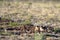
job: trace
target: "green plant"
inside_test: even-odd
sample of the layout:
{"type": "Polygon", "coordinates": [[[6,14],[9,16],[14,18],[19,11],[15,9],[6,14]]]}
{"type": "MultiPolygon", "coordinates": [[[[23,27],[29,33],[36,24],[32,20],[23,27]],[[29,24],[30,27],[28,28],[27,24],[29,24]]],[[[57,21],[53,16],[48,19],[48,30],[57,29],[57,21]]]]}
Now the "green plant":
{"type": "Polygon", "coordinates": [[[6,18],[2,18],[2,20],[6,20],[6,18]]]}
{"type": "Polygon", "coordinates": [[[0,0],[0,1],[4,1],[2,0],[0,0]]]}
{"type": "Polygon", "coordinates": [[[27,24],[31,24],[31,21],[30,20],[26,20],[23,22],[21,22],[21,24],[26,25],[27,24]]]}
{"type": "Polygon", "coordinates": [[[45,37],[43,33],[37,34],[36,32],[35,35],[35,40],[45,40],[45,38],[43,37],[45,37]]]}
{"type": "Polygon", "coordinates": [[[9,25],[12,26],[18,26],[20,24],[16,22],[9,22],[9,25]]]}
{"type": "Polygon", "coordinates": [[[55,29],[54,30],[55,33],[60,33],[60,28],[57,28],[55,29]]]}

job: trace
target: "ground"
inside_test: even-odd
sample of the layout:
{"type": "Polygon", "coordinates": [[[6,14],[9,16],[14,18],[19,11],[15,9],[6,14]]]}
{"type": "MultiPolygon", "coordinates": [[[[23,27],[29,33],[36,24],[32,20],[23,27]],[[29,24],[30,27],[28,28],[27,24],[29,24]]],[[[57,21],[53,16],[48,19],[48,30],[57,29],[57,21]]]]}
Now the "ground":
{"type": "MultiPolygon", "coordinates": [[[[44,25],[45,26],[45,25],[48,25],[54,27],[54,28],[60,28],[60,3],[59,2],[52,1],[52,2],[51,1],[50,2],[40,2],[39,0],[38,2],[31,2],[31,1],[29,1],[27,2],[27,1],[10,1],[10,2],[4,1],[2,2],[2,1],[0,1],[0,17],[3,18],[2,20],[9,19],[9,20],[14,20],[15,22],[14,23],[9,22],[9,25],[13,27],[17,25],[18,26],[17,24],[21,25],[20,24],[26,25],[25,24],[32,24],[36,26],[38,25],[44,25]]],[[[24,40],[26,39],[26,40],[43,40],[44,39],[44,35],[43,34],[39,34],[37,33],[37,34],[34,33],[34,34],[32,35],[32,37],[28,37],[28,35],[27,36],[23,34],[24,35],[24,37],[27,37],[24,39],[23,37],[20,37],[21,35],[17,37],[17,35],[11,35],[11,36],[7,36],[6,40],[10,39],[9,40],[22,40],[23,39],[24,40]],[[19,39],[19,38],[22,38],[22,39],[19,39]],[[28,37],[28,38],[27,38],[28,37]],[[16,38],[16,39],[15,39],[16,38]]],[[[5,23],[2,23],[3,25],[0,25],[0,27],[5,27],[6,25],[4,25],[5,23]]],[[[2,38],[0,36],[1,40],[5,40],[5,37],[2,37],[2,38]],[[2,38],[4,38],[2,39],[2,38]]],[[[1,22],[0,23],[1,23],[1,22]]]]}

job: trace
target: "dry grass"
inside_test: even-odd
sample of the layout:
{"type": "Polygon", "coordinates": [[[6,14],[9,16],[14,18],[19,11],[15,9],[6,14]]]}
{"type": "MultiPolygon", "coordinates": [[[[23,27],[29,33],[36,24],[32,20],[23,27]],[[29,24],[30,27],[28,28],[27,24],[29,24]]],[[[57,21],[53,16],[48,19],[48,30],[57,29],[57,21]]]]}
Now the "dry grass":
{"type": "Polygon", "coordinates": [[[26,20],[29,19],[33,19],[33,21],[38,24],[45,24],[43,23],[52,24],[52,22],[54,26],[55,25],[58,23],[59,25],[60,21],[60,3],[48,2],[50,3],[43,3],[39,2],[41,3],[37,2],[30,2],[32,3],[28,2],[5,2],[1,3],[0,1],[1,6],[0,11],[0,16],[4,16],[2,17],[13,19],[13,18],[16,19],[22,19],[26,20]],[[33,16],[33,18],[30,17],[33,16]],[[34,19],[35,17],[36,19],[34,19]],[[36,22],[34,21],[36,20],[36,22]]]}

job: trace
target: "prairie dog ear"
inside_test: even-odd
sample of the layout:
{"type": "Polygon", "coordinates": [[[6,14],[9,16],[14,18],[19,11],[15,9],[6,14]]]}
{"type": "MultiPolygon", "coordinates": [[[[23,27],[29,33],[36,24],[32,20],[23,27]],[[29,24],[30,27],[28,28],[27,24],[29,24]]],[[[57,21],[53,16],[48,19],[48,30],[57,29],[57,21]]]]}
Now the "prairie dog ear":
{"type": "Polygon", "coordinates": [[[42,25],[41,27],[43,27],[42,25]]]}
{"type": "Polygon", "coordinates": [[[39,27],[41,26],[36,26],[39,27]]]}
{"type": "Polygon", "coordinates": [[[0,19],[1,21],[1,16],[0,19]]]}

